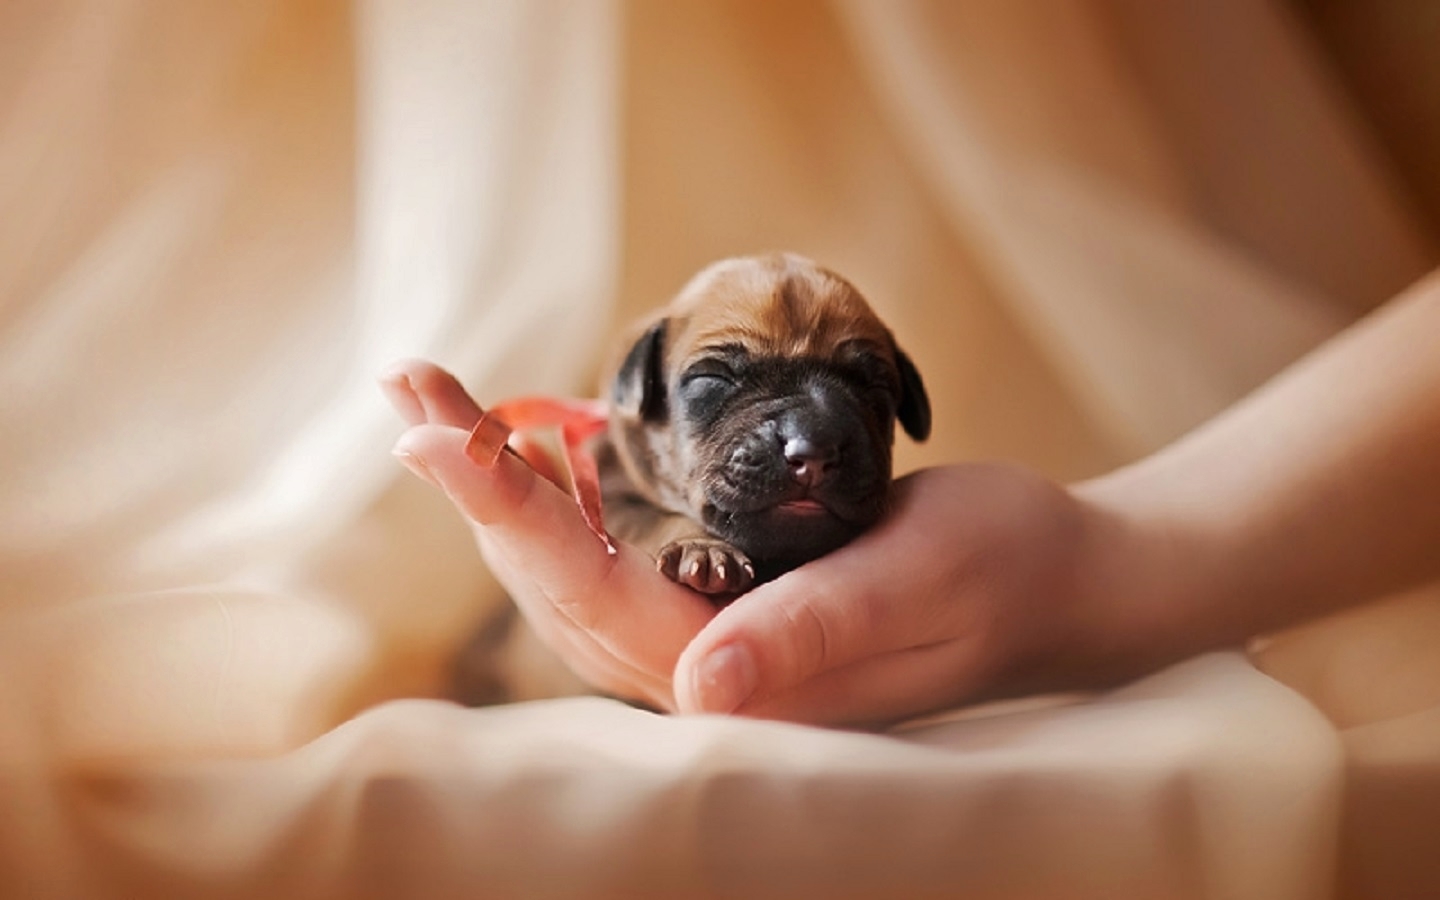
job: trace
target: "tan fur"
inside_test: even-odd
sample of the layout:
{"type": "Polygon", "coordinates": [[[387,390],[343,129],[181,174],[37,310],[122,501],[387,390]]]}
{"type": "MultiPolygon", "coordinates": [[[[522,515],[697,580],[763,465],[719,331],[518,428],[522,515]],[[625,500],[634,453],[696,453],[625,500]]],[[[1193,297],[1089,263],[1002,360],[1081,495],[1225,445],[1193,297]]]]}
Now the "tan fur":
{"type": "Polygon", "coordinates": [[[690,281],[660,314],[672,322],[670,368],[674,370],[707,348],[735,343],[758,355],[829,358],[846,342],[862,342],[883,354],[892,353],[893,341],[889,332],[853,285],[834,273],[790,253],[729,260],[712,265],[690,281]]]}

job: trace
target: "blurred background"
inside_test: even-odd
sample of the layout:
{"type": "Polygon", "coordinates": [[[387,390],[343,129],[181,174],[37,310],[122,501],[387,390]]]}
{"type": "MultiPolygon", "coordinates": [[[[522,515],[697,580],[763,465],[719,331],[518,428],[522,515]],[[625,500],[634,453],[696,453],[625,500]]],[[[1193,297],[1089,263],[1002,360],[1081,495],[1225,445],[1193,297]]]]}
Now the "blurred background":
{"type": "Polygon", "coordinates": [[[393,357],[425,354],[459,371],[484,402],[517,392],[588,393],[609,335],[717,257],[776,248],[805,252],[858,282],[919,362],[941,412],[933,442],[900,450],[902,466],[982,456],[1023,460],[1061,479],[1096,473],[1174,438],[1429,269],[1440,206],[1437,10],[1428,2],[1228,2],[1201,9],[1126,0],[1048,4],[804,2],[375,3],[7,3],[1,11],[0,281],[5,473],[3,555],[12,597],[106,568],[112,544],[146,544],[157,566],[285,534],[298,516],[307,535],[335,527],[375,499],[393,473],[376,450],[394,429],[368,382],[393,357]],[[83,568],[66,562],[67,542],[83,534],[92,556],[83,568]]]}
{"type": "MultiPolygon", "coordinates": [[[[0,4],[0,702],[7,760],[267,754],[288,751],[387,697],[442,695],[456,648],[500,598],[453,513],[388,457],[399,426],[372,383],[389,360],[424,355],[454,370],[484,404],[522,393],[590,394],[611,335],[718,257],[776,249],[805,253],[853,280],[887,320],[924,375],[936,410],[933,440],[899,448],[901,468],[974,458],[1022,460],[1061,480],[1092,475],[1164,445],[1433,268],[1440,251],[1440,5],[1422,0],[1225,0],[1221,2],[934,0],[491,0],[214,0],[11,0],[0,4]]],[[[1274,665],[1343,728],[1402,718],[1440,705],[1425,653],[1396,651],[1395,634],[1440,630],[1433,597],[1419,597],[1295,644],[1274,665]],[[1395,697],[1373,689],[1398,671],[1413,689],[1395,697]],[[1334,668],[1336,634],[1365,635],[1334,668]]],[[[1372,841],[1369,860],[1409,845],[1372,841]]],[[[568,687],[536,675],[535,696],[568,687]]]]}

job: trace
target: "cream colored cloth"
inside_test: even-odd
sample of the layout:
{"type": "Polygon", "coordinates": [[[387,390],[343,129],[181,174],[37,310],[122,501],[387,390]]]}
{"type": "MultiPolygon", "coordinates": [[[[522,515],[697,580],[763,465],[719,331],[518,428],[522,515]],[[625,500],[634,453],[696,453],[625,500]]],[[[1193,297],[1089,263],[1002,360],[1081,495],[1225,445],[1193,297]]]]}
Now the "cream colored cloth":
{"type": "Polygon", "coordinates": [[[779,247],[812,255],[852,277],[888,319],[926,377],[937,412],[933,441],[901,452],[903,466],[978,457],[1019,458],[1063,479],[1103,470],[1182,433],[1424,272],[1435,253],[1304,31],[1280,3],[763,2],[362,0],[358,3],[25,2],[0,5],[0,896],[973,896],[1306,898],[1440,887],[1426,844],[1440,805],[1440,599],[1422,593],[1282,637],[1260,659],[1309,700],[1232,654],[1197,659],[1105,697],[1007,706],[941,718],[878,737],[737,720],[662,718],[590,697],[469,711],[434,698],[472,624],[500,599],[453,512],[387,456],[399,426],[372,385],[390,358],[426,355],[459,372],[483,403],[522,392],[585,392],[608,334],[715,257],[779,247]]]}

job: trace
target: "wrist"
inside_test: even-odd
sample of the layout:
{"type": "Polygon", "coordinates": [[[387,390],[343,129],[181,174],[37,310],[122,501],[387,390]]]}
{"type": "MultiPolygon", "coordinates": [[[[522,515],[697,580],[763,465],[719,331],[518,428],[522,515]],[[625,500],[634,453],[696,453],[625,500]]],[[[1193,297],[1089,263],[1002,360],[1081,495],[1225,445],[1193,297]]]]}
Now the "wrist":
{"type": "Polygon", "coordinates": [[[1245,580],[1239,570],[1243,557],[1228,548],[1224,530],[1209,527],[1203,519],[1182,516],[1148,501],[1154,496],[1136,471],[1124,469],[1068,488],[1082,511],[1083,527],[1075,588],[1077,605],[1092,643],[1119,677],[1132,677],[1204,651],[1241,642],[1250,633],[1246,623],[1236,618],[1224,600],[1238,595],[1245,580]]]}

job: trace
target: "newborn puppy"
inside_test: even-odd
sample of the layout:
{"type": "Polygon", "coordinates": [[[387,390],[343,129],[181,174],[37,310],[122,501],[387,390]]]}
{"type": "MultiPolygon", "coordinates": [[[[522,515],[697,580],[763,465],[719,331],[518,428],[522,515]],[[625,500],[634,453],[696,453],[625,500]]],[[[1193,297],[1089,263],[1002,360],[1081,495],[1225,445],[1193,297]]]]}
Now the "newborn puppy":
{"type": "MultiPolygon", "coordinates": [[[[661,572],[680,583],[723,600],[845,544],[884,514],[889,499],[895,422],[917,441],[930,432],[930,407],[919,374],[856,289],[840,277],[796,255],[774,255],[718,262],[697,275],[658,316],[642,324],[611,367],[606,389],[610,405],[609,428],[594,445],[606,525],[613,535],[654,555],[661,572]]],[[[583,692],[584,686],[549,652],[509,606],[481,627],[457,659],[453,696],[474,705],[583,692]]]]}
{"type": "Polygon", "coordinates": [[[652,553],[665,575],[702,593],[727,595],[742,592],[843,545],[881,517],[888,504],[895,422],[918,442],[929,436],[930,406],[918,372],[858,291],[843,278],[799,256],[779,254],[721,261],[700,272],[655,319],[647,322],[611,371],[609,431],[596,448],[607,525],[615,536],[652,553]]]}

